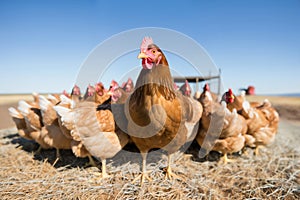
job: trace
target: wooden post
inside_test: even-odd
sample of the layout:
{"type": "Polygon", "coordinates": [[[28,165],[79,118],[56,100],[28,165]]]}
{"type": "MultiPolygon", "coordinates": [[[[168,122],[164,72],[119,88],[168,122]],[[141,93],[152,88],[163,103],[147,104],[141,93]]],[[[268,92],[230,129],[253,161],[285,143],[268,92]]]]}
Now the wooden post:
{"type": "Polygon", "coordinates": [[[219,72],[218,85],[218,94],[220,97],[221,91],[221,70],[219,67],[219,72]]]}

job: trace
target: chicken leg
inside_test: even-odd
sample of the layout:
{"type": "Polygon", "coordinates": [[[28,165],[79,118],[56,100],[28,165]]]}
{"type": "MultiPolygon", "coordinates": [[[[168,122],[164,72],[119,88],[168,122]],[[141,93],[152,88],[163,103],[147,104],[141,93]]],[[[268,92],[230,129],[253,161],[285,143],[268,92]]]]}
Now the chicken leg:
{"type": "Polygon", "coordinates": [[[56,159],[61,160],[62,160],[62,158],[60,154],[60,151],[57,147],[56,149],[56,159]]]}
{"type": "Polygon", "coordinates": [[[141,186],[143,185],[145,178],[149,181],[153,181],[152,180],[147,174],[148,172],[146,170],[146,161],[147,153],[141,153],[142,157],[142,173],[133,180],[132,183],[136,182],[139,179],[141,179],[141,186]]]}
{"type": "Polygon", "coordinates": [[[41,145],[39,145],[38,149],[33,153],[35,154],[40,154],[42,149],[41,145]]]}
{"type": "Polygon", "coordinates": [[[259,156],[260,154],[260,149],[263,149],[265,147],[261,145],[257,145],[259,146],[256,146],[255,150],[254,154],[255,152],[255,156],[259,156]]]}
{"type": "Polygon", "coordinates": [[[224,164],[227,164],[229,162],[235,162],[235,160],[230,159],[227,157],[227,153],[226,152],[220,160],[219,163],[223,161],[224,164]]]}
{"type": "Polygon", "coordinates": [[[97,167],[95,166],[97,166],[94,160],[91,155],[88,155],[89,163],[88,161],[87,166],[97,167]]]}
{"type": "Polygon", "coordinates": [[[168,164],[166,170],[165,168],[166,174],[165,179],[169,178],[167,179],[172,180],[172,178],[174,178],[179,179],[179,175],[178,177],[175,173],[173,173],[171,168],[172,154],[168,154],[168,164]]]}

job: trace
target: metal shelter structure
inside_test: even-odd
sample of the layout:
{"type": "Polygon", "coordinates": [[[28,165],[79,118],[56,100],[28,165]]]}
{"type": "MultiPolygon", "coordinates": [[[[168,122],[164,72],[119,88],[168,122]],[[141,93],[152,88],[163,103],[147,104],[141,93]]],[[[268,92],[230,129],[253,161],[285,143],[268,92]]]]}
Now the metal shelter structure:
{"type": "Polygon", "coordinates": [[[208,75],[210,76],[194,76],[178,77],[173,77],[174,82],[177,83],[183,83],[187,80],[190,83],[196,83],[196,91],[200,90],[199,89],[199,82],[201,82],[213,79],[218,79],[218,95],[220,95],[221,91],[221,71],[219,68],[219,74],[214,76],[208,75]]]}

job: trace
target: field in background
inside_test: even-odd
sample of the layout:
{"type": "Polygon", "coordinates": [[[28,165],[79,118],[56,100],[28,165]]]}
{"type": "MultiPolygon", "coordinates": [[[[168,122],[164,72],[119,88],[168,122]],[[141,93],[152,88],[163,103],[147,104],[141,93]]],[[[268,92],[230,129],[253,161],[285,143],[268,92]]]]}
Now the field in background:
{"type": "MultiPolygon", "coordinates": [[[[63,159],[55,162],[55,150],[44,150],[40,153],[34,154],[38,147],[34,142],[23,139],[19,137],[15,128],[6,128],[0,131],[0,193],[1,199],[223,199],[300,199],[300,151],[299,147],[300,135],[300,118],[290,119],[290,116],[298,116],[299,112],[300,98],[288,97],[267,97],[280,112],[281,118],[278,134],[274,143],[270,146],[262,150],[260,156],[253,156],[253,149],[248,149],[246,154],[230,156],[237,161],[226,165],[218,164],[219,153],[212,153],[204,159],[197,159],[199,147],[195,144],[185,153],[176,153],[173,165],[174,172],[182,178],[178,180],[165,180],[163,169],[166,165],[166,157],[163,152],[154,152],[147,157],[147,168],[153,181],[147,182],[141,187],[136,183],[130,183],[138,175],[142,157],[138,153],[134,156],[127,151],[122,151],[113,158],[108,160],[108,170],[111,175],[109,179],[99,180],[97,173],[102,166],[98,161],[98,167],[84,167],[88,159],[76,158],[69,149],[61,152],[63,159]],[[192,153],[192,157],[186,156],[192,153]]],[[[31,100],[31,95],[14,95],[7,97],[0,95],[0,106],[15,105],[19,99],[31,100]]],[[[258,96],[246,96],[251,101],[261,101],[266,97],[258,96]]],[[[8,116],[1,109],[1,120],[5,119],[10,120],[8,116]]]]}
{"type": "Polygon", "coordinates": [[[272,104],[277,105],[281,105],[296,106],[300,106],[300,97],[280,96],[271,96],[253,95],[249,95],[245,98],[249,101],[255,101],[262,102],[266,99],[268,99],[272,104]]]}

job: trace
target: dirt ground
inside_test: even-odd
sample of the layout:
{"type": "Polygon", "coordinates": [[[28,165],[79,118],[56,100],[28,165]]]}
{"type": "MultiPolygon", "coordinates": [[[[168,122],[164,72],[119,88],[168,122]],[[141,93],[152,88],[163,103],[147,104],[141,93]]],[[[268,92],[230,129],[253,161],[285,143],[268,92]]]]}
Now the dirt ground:
{"type": "MultiPolygon", "coordinates": [[[[61,151],[62,160],[56,161],[55,156],[55,150],[43,150],[39,153],[34,153],[37,149],[37,143],[19,137],[13,123],[8,115],[7,108],[15,104],[22,96],[11,98],[0,96],[0,154],[0,193],[1,199],[300,199],[300,193],[300,98],[286,97],[268,97],[280,114],[280,123],[278,133],[274,143],[261,151],[261,155],[255,157],[252,149],[247,149],[247,153],[231,155],[236,161],[226,165],[218,164],[220,154],[213,152],[203,159],[196,158],[200,147],[193,143],[187,151],[174,154],[173,171],[181,178],[173,180],[165,180],[165,175],[163,169],[166,165],[166,156],[164,152],[158,151],[151,152],[147,159],[147,168],[152,181],[148,181],[142,186],[131,181],[139,174],[141,162],[140,154],[127,151],[128,147],[112,158],[107,160],[107,168],[111,176],[105,180],[97,179],[102,165],[98,162],[98,167],[86,167],[87,159],[75,157],[70,150],[61,151]]],[[[248,99],[262,101],[265,97],[252,96],[248,99]]],[[[31,99],[27,95],[23,98],[31,99]]]]}

